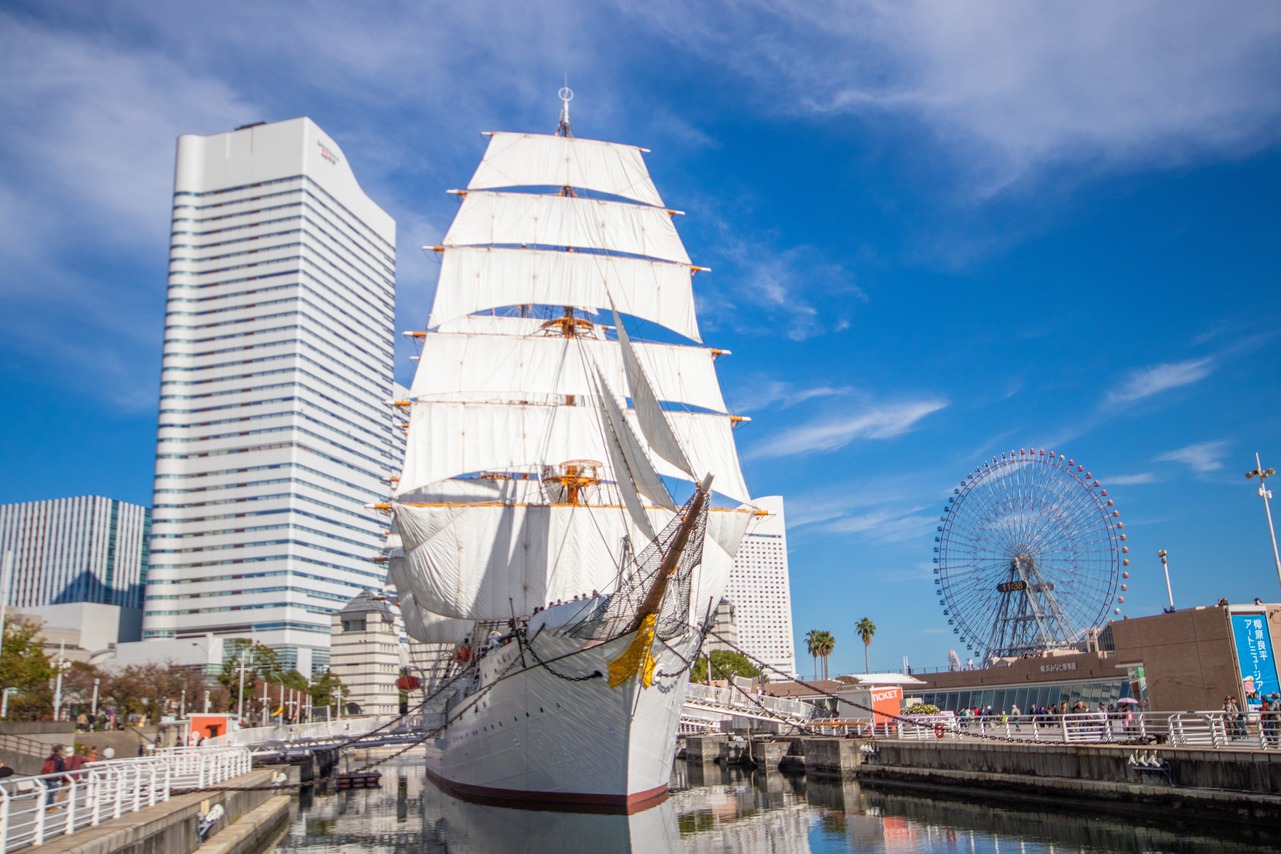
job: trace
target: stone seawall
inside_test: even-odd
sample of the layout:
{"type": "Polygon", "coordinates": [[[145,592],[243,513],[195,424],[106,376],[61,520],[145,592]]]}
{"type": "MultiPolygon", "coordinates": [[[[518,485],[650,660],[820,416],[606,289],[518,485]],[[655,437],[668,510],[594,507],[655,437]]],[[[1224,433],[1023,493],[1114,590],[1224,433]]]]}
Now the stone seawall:
{"type": "Polygon", "coordinates": [[[725,736],[689,737],[687,755],[692,762],[731,761],[767,769],[803,770],[807,777],[866,781],[879,784],[953,789],[966,798],[982,799],[1069,802],[1088,808],[1124,812],[1182,809],[1200,818],[1281,823],[1281,751],[1215,750],[1188,747],[1049,744],[947,739],[922,741],[874,740],[803,736],[749,740],[731,756],[725,736]]]}
{"type": "Polygon", "coordinates": [[[1131,747],[957,742],[904,742],[887,740],[875,742],[875,753],[864,756],[855,773],[860,780],[965,789],[972,796],[1050,797],[1106,805],[1108,809],[1139,810],[1182,808],[1214,819],[1281,822],[1281,753],[1165,747],[1152,752],[1154,765],[1137,767],[1129,761],[1136,751],[1131,747]]]}

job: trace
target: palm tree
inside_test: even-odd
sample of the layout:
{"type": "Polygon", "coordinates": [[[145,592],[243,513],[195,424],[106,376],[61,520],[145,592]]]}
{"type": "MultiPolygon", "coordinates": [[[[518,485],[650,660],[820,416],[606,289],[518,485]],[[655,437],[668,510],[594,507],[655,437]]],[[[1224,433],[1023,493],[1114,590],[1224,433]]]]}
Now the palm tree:
{"type": "Polygon", "coordinates": [[[876,631],[876,626],[869,618],[865,617],[860,620],[856,626],[856,632],[861,638],[865,646],[865,672],[870,672],[869,655],[870,644],[876,631]]]}
{"type": "Polygon", "coordinates": [[[822,660],[823,666],[822,678],[825,680],[829,678],[828,663],[828,658],[834,649],[835,643],[835,637],[829,632],[824,630],[817,633],[815,646],[817,654],[822,660]]]}
{"type": "Polygon", "coordinates": [[[819,630],[810,630],[805,637],[807,648],[807,652],[811,654],[814,665],[814,673],[816,680],[818,677],[818,642],[819,630]]]}

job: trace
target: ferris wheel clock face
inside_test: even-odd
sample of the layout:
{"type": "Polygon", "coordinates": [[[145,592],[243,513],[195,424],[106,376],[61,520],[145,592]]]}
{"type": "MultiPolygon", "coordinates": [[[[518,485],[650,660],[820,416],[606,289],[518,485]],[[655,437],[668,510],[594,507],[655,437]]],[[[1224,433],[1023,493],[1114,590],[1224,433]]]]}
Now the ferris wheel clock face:
{"type": "Polygon", "coordinates": [[[1113,501],[1092,474],[1074,460],[1046,450],[1022,449],[983,462],[955,488],[940,519],[935,550],[935,583],[950,626],[970,652],[985,660],[1074,645],[1084,639],[1088,631],[1102,626],[1117,596],[1122,566],[1128,566],[1126,536],[1113,501]]]}

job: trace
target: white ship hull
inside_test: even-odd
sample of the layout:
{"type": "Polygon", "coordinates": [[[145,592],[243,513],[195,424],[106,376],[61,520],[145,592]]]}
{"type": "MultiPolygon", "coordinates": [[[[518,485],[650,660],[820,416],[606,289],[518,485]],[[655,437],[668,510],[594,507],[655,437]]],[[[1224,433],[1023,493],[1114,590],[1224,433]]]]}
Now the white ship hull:
{"type": "Polygon", "coordinates": [[[615,689],[608,684],[609,664],[627,649],[634,634],[586,648],[582,640],[543,633],[535,637],[531,647],[545,666],[514,642],[491,652],[478,663],[478,690],[450,703],[447,728],[427,749],[429,775],[445,790],[466,798],[544,808],[634,813],[665,800],[674,759],[676,735],[689,676],[685,663],[696,653],[699,636],[693,633],[670,642],[675,651],[656,639],[653,648],[656,665],[653,684],[646,689],[635,675],[615,689]]]}

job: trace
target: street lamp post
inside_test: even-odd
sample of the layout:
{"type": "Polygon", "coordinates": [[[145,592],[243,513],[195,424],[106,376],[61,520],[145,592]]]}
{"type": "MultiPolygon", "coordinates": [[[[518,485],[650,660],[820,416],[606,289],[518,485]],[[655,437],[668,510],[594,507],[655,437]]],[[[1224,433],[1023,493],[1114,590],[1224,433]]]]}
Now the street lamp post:
{"type": "Polygon", "coordinates": [[[1269,500],[1272,492],[1266,488],[1266,478],[1276,473],[1274,468],[1263,469],[1258,452],[1256,452],[1256,469],[1246,473],[1245,478],[1249,479],[1257,476],[1261,481],[1257,493],[1263,500],[1269,529],[1271,542],[1274,554],[1274,560],[1279,582],[1281,582],[1281,556],[1278,552],[1277,542],[1270,510],[1269,500]]]}
{"type": "Polygon", "coordinates": [[[1169,605],[1165,613],[1174,613],[1175,609],[1173,600],[1171,584],[1169,575],[1167,558],[1168,552],[1164,549],[1159,549],[1157,554],[1161,561],[1163,568],[1169,601],[1169,605]]]}
{"type": "MultiPolygon", "coordinates": [[[[244,714],[244,686],[246,666],[246,651],[242,649],[240,660],[239,689],[238,694],[238,718],[243,720],[244,714]]],[[[251,653],[247,656],[251,661],[252,655],[251,653]]]]}
{"type": "Polygon", "coordinates": [[[92,712],[91,710],[92,719],[96,721],[98,709],[98,702],[100,682],[100,678],[95,678],[93,681],[93,688],[91,706],[92,712]]]}
{"type": "Polygon", "coordinates": [[[72,664],[65,657],[65,651],[67,645],[64,641],[58,645],[58,662],[55,666],[58,670],[58,678],[54,683],[54,721],[60,721],[63,710],[63,675],[72,664]]]}

